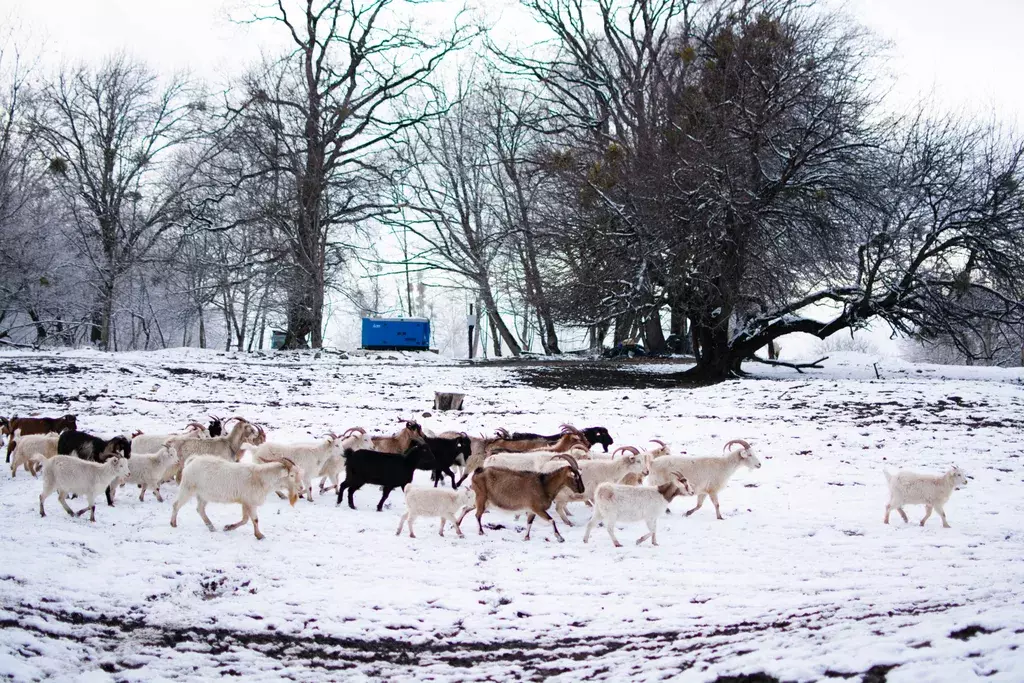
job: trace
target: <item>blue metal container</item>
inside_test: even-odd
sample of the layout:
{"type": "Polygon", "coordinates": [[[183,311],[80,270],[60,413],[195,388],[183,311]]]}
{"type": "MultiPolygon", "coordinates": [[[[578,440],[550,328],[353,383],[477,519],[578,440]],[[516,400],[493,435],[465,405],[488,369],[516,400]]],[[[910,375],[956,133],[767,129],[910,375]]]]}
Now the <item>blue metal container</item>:
{"type": "Polygon", "coordinates": [[[423,318],[362,318],[362,348],[373,350],[428,350],[430,338],[430,320],[423,318]]]}

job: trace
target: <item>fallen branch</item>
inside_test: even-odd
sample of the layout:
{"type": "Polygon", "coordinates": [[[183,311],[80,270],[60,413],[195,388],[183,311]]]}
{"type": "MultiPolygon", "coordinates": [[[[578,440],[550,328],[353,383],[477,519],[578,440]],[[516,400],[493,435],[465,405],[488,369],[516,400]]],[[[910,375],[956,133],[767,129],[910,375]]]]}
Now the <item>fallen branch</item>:
{"type": "Polygon", "coordinates": [[[768,360],[755,356],[746,359],[751,362],[756,362],[772,366],[779,366],[794,369],[802,374],[804,369],[824,369],[819,364],[828,359],[828,356],[820,358],[814,361],[807,363],[792,363],[774,360],[768,360]]]}
{"type": "Polygon", "coordinates": [[[32,345],[28,344],[18,343],[5,339],[0,339],[0,344],[12,347],[19,348],[29,349],[34,350],[39,350],[39,347],[36,345],[32,345]]]}

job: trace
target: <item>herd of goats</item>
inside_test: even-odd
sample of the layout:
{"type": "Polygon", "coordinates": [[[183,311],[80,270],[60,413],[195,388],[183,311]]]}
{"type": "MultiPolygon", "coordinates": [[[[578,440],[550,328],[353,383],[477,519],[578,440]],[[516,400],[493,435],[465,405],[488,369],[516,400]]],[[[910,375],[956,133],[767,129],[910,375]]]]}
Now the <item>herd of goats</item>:
{"type": "MultiPolygon", "coordinates": [[[[69,515],[80,516],[88,511],[95,522],[95,502],[102,492],[112,507],[119,486],[138,484],[142,502],[148,489],[162,502],[160,485],[175,480],[179,486],[169,523],[176,528],[179,509],[195,497],[198,513],[210,531],[216,530],[206,513],[207,502],[241,504],[242,520],[224,527],[227,532],[252,521],[255,536],[262,540],[257,511],[272,491],[294,505],[301,496],[313,501],[313,479],[320,477],[319,492],[335,491],[339,506],[347,490],[349,507],[355,509],[353,493],[366,484],[382,487],[379,512],[394,489],[403,489],[407,506],[396,533],[407,523],[410,536],[414,537],[413,522],[419,517],[440,518],[440,536],[450,521],[461,538],[461,520],[474,508],[481,536],[483,512],[492,508],[527,513],[526,541],[536,516],[550,523],[557,541],[564,541],[549,511],[553,507],[560,519],[571,527],[567,503],[582,501],[594,509],[583,539],[586,543],[594,527],[602,521],[615,546],[621,546],[615,535],[616,523],[645,521],[648,531],[636,543],[649,539],[657,546],[656,520],[675,497],[697,495],[697,503],[686,515],[694,514],[709,497],[720,520],[719,494],[738,467],[760,468],[762,464],[747,442],[736,438],[725,444],[723,456],[697,457],[674,455],[663,441],[651,440],[655,447],[644,451],[632,446],[620,446],[608,455],[613,439],[605,427],[577,428],[564,424],[559,434],[512,433],[500,428],[493,437],[471,437],[461,431],[432,434],[411,420],[392,436],[371,436],[358,426],[311,443],[269,443],[263,428],[241,417],[215,418],[206,426],[194,421],[181,433],[118,435],[107,440],[78,430],[76,415],[59,417],[0,417],[0,435],[8,437],[7,456],[13,477],[21,467],[35,477],[41,470],[43,483],[38,512],[45,518],[45,501],[53,492],[69,515]],[[416,470],[431,471],[433,486],[412,485],[416,470]],[[83,496],[88,504],[77,513],[67,504],[68,495],[83,496]],[[595,445],[603,446],[603,454],[590,452],[595,445]],[[452,487],[438,486],[448,477],[452,487]]],[[[944,507],[953,490],[967,484],[966,474],[956,466],[939,476],[902,472],[886,475],[890,495],[884,522],[895,509],[906,523],[905,503],[926,505],[922,527],[934,509],[948,528],[944,507]]]]}

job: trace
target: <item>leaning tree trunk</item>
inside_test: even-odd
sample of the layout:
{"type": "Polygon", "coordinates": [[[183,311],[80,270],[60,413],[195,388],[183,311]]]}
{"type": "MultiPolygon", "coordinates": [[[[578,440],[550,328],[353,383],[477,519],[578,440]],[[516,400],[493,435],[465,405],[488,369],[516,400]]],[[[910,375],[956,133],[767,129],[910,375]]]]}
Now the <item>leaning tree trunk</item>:
{"type": "Polygon", "coordinates": [[[497,329],[497,334],[495,334],[495,355],[500,356],[500,346],[497,338],[499,334],[501,340],[509,350],[514,357],[520,356],[522,352],[521,347],[498,312],[493,296],[487,287],[482,287],[480,294],[493,330],[497,329]]]}

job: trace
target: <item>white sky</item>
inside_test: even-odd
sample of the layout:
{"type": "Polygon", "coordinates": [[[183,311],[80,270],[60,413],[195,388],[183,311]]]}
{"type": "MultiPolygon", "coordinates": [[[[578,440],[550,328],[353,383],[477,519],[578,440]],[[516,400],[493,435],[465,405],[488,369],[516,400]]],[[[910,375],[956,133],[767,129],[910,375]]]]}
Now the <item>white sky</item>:
{"type": "MultiPolygon", "coordinates": [[[[64,61],[93,61],[120,50],[143,59],[159,71],[189,71],[214,86],[221,85],[264,52],[275,53],[285,42],[279,31],[267,25],[243,26],[230,22],[230,17],[243,17],[257,2],[239,0],[3,0],[0,24],[14,27],[15,41],[24,49],[39,56],[45,69],[64,61]]],[[[985,114],[1006,122],[1024,122],[1024,88],[1020,87],[1024,66],[1024,53],[1019,33],[1024,24],[1024,0],[830,0],[892,44],[892,56],[884,66],[896,80],[893,105],[901,106],[927,96],[939,107],[985,114]]],[[[498,27],[503,35],[531,35],[531,26],[521,24],[516,0],[477,0],[477,5],[502,18],[498,27]]],[[[438,9],[424,9],[424,22],[437,17],[438,9]]],[[[885,335],[872,335],[877,341],[885,335]]]]}
{"type": "MultiPolygon", "coordinates": [[[[30,48],[50,64],[65,60],[95,60],[122,49],[147,61],[161,71],[189,70],[215,84],[259,56],[261,49],[273,49],[280,38],[271,27],[238,26],[228,16],[241,16],[256,3],[236,0],[7,0],[2,5],[12,8],[5,23],[14,23],[20,44],[31,41],[30,48]]],[[[1020,30],[1024,23],[1024,0],[834,0],[855,17],[893,44],[893,57],[886,65],[899,79],[895,95],[908,100],[930,94],[944,107],[991,112],[1004,121],[1024,119],[1024,91],[1018,86],[1024,69],[1024,51],[1021,47],[1020,30]]],[[[528,34],[529,27],[508,26],[520,13],[506,9],[517,4],[512,0],[478,0],[479,5],[496,13],[504,7],[502,28],[528,34]]],[[[424,9],[424,18],[437,11],[424,9]]]]}

